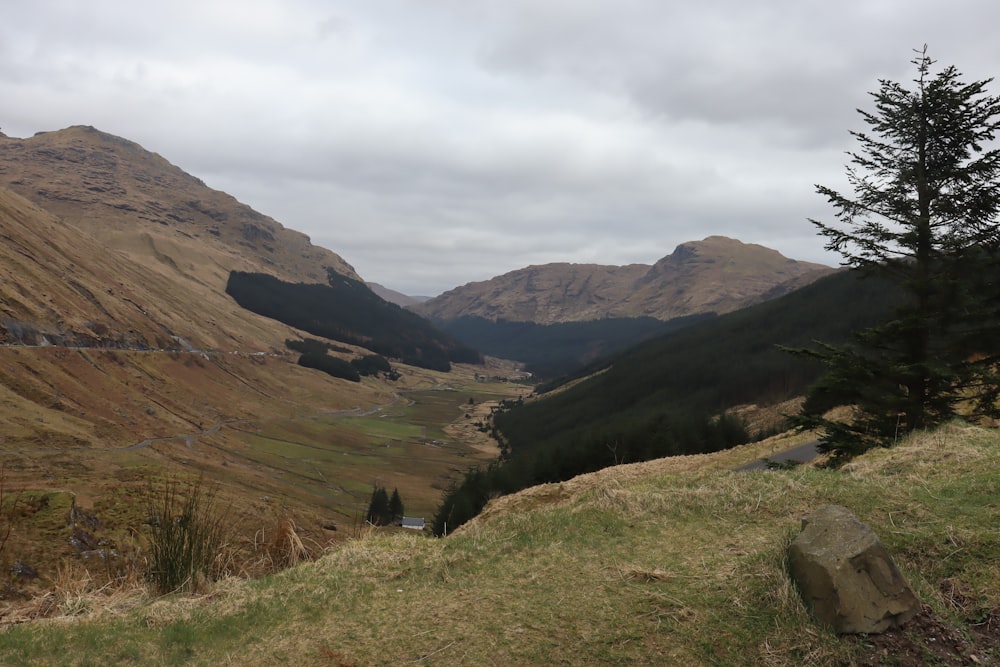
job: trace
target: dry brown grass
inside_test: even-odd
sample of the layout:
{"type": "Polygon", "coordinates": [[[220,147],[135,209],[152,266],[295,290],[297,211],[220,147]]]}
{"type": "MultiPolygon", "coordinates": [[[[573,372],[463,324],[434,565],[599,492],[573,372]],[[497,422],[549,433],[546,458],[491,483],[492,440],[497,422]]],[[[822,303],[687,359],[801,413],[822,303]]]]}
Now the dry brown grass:
{"type": "Polygon", "coordinates": [[[815,436],[811,434],[799,434],[788,432],[754,443],[739,446],[716,453],[668,457],[651,461],[615,466],[579,476],[565,482],[539,485],[508,496],[503,496],[490,501],[479,516],[471,521],[489,520],[492,516],[509,514],[542,506],[555,506],[569,502],[580,494],[595,489],[611,488],[655,476],[695,472],[734,470],[740,466],[814,440],[815,436]]]}
{"type": "Polygon", "coordinates": [[[259,533],[259,543],[255,535],[255,548],[261,553],[269,571],[274,572],[297,565],[301,562],[313,559],[316,554],[321,552],[322,547],[313,541],[312,547],[308,549],[296,530],[295,522],[289,515],[279,520],[275,526],[269,531],[262,529],[259,533]]]}

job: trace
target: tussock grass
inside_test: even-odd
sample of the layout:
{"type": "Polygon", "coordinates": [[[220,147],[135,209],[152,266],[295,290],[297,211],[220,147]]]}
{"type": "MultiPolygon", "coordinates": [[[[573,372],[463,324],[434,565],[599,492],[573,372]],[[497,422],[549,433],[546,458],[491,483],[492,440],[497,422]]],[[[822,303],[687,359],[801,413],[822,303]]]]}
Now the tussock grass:
{"type": "MultiPolygon", "coordinates": [[[[758,457],[756,449],[705,457],[688,457],[619,467],[495,500],[483,515],[441,541],[399,531],[352,540],[320,557],[261,580],[216,582],[209,596],[171,596],[113,615],[91,612],[7,629],[0,642],[0,664],[90,664],[113,661],[141,664],[273,664],[330,665],[432,664],[436,665],[629,664],[724,665],[850,665],[858,662],[860,642],[836,637],[812,621],[787,575],[786,548],[806,514],[827,503],[844,504],[879,534],[923,600],[940,616],[959,627],[1000,607],[996,514],[1000,497],[1000,433],[951,424],[935,432],[916,436],[893,450],[869,452],[842,472],[804,467],[778,472],[733,473],[730,468],[758,457]]],[[[981,654],[984,664],[1000,656],[981,654]]]]}
{"type": "Polygon", "coordinates": [[[167,480],[161,488],[150,488],[150,494],[147,525],[149,530],[148,551],[148,577],[160,594],[174,592],[185,588],[194,592],[226,570],[225,563],[219,561],[227,536],[227,511],[216,506],[217,488],[205,488],[200,480],[184,486],[178,480],[167,480]]]}

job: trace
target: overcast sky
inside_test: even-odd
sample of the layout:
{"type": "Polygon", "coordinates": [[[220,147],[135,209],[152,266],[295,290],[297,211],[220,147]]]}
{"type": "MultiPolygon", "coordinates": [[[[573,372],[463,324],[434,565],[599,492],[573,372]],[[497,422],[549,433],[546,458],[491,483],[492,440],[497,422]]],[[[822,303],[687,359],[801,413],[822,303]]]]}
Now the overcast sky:
{"type": "Polygon", "coordinates": [[[720,234],[773,247],[790,257],[835,264],[806,218],[830,219],[831,211],[813,184],[841,186],[850,129],[862,129],[856,107],[866,107],[880,77],[908,83],[914,77],[913,50],[927,43],[940,66],[955,64],[969,81],[1000,75],[1000,4],[993,0],[699,0],[249,0],[233,1],[8,0],[0,13],[0,130],[16,138],[84,123],[126,137],[346,258],[364,278],[412,295],[429,295],[529,265],[559,261],[608,264],[653,263],[683,242],[720,234]]]}

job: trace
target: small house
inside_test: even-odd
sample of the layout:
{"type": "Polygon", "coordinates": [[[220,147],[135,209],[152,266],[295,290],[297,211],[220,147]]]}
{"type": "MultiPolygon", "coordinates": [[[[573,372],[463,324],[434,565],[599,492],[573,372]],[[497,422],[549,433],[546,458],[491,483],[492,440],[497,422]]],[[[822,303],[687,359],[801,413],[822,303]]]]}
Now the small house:
{"type": "Polygon", "coordinates": [[[416,530],[425,530],[425,522],[424,518],[406,517],[402,517],[401,527],[416,530]]]}

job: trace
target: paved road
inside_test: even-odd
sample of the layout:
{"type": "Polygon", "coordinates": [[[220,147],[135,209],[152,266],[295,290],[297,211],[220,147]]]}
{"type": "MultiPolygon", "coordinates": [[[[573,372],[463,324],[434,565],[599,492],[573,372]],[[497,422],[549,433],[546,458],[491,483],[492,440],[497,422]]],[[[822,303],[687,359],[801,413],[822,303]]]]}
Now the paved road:
{"type": "Polygon", "coordinates": [[[819,453],[817,447],[820,441],[816,440],[788,450],[774,454],[766,459],[761,459],[737,468],[736,471],[767,470],[767,461],[774,462],[797,462],[802,463],[807,462],[815,458],[819,453]]]}

